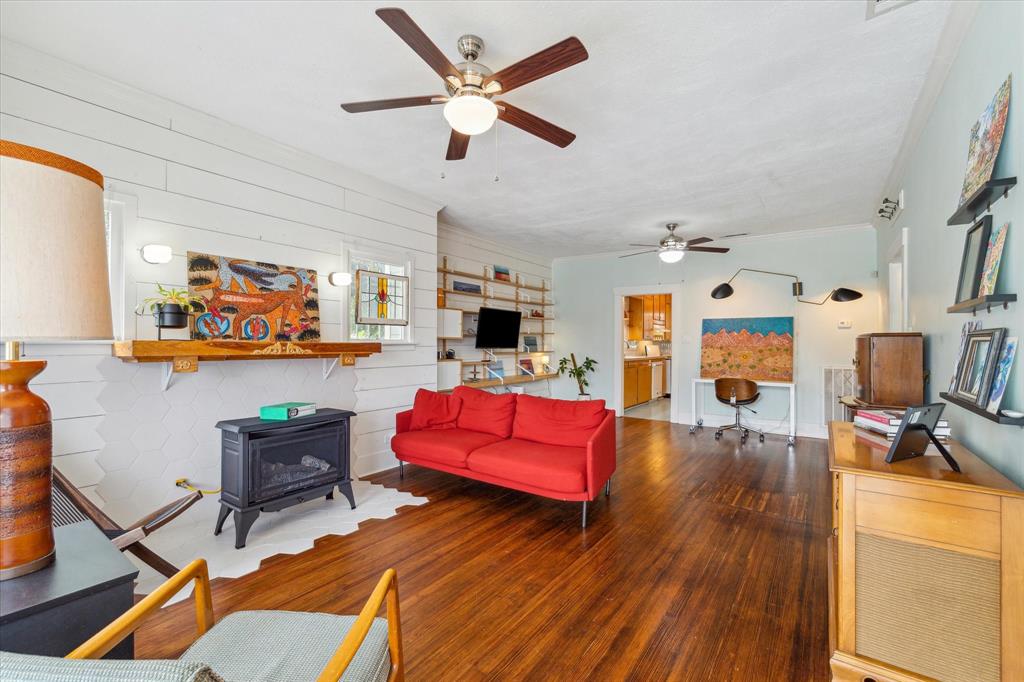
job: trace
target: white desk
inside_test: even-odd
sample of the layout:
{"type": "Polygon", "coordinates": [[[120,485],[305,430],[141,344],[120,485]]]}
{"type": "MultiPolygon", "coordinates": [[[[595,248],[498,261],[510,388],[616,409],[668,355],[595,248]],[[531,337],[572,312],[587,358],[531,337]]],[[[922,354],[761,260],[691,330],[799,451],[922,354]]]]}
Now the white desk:
{"type": "MultiPolygon", "coordinates": [[[[767,387],[786,388],[789,392],[789,432],[788,441],[790,445],[795,444],[796,434],[795,382],[758,382],[759,390],[767,387]]],[[[703,415],[698,416],[697,398],[698,392],[698,384],[714,384],[715,379],[699,378],[693,378],[691,388],[691,409],[690,434],[703,425],[703,415]]]]}

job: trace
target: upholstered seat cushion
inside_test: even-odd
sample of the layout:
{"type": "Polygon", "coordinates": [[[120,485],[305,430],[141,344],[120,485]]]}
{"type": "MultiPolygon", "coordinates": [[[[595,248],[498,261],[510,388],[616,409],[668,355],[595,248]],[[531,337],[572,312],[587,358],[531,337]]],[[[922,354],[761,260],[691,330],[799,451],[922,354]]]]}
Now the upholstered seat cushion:
{"type": "Polygon", "coordinates": [[[115,659],[89,660],[68,659],[56,657],[20,654],[0,651],[0,682],[70,682],[74,680],[86,680],[90,682],[222,682],[222,678],[213,673],[207,664],[197,661],[167,660],[119,660],[115,659]]]}
{"type": "Polygon", "coordinates": [[[579,493],[585,491],[586,479],[586,449],[581,447],[565,447],[512,438],[479,448],[470,453],[467,459],[467,466],[470,470],[557,492],[579,493]]]}
{"type": "MultiPolygon", "coordinates": [[[[178,660],[185,662],[206,663],[226,682],[306,682],[316,679],[335,652],[355,620],[354,616],[278,611],[243,611],[228,615],[194,643],[178,660]]],[[[385,682],[390,670],[387,624],[386,620],[377,618],[373,623],[365,639],[342,678],[344,682],[385,682]]]]}
{"type": "Polygon", "coordinates": [[[479,448],[502,440],[500,436],[458,428],[438,430],[410,431],[397,434],[391,440],[392,450],[401,458],[407,458],[427,460],[458,467],[465,467],[468,454],[479,448]]]}

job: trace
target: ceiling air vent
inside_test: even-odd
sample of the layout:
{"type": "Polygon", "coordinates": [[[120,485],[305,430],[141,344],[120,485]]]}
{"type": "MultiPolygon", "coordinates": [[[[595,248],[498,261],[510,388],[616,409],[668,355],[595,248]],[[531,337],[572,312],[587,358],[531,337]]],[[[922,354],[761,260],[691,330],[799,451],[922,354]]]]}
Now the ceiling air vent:
{"type": "Polygon", "coordinates": [[[736,233],[727,235],[723,235],[720,239],[734,238],[737,237],[746,236],[750,234],[745,232],[743,233],[736,233]]]}
{"type": "Polygon", "coordinates": [[[867,9],[866,14],[866,19],[869,20],[888,13],[910,4],[917,0],[866,0],[867,9]]]}

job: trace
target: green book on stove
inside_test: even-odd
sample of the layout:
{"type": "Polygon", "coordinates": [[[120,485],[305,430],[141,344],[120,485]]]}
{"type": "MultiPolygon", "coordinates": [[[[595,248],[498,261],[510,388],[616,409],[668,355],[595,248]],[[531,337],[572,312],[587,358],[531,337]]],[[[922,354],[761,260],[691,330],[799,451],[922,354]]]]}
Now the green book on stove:
{"type": "Polygon", "coordinates": [[[305,402],[288,402],[272,405],[262,406],[259,413],[260,419],[264,420],[281,421],[288,420],[293,418],[312,415],[316,413],[316,404],[305,402]]]}

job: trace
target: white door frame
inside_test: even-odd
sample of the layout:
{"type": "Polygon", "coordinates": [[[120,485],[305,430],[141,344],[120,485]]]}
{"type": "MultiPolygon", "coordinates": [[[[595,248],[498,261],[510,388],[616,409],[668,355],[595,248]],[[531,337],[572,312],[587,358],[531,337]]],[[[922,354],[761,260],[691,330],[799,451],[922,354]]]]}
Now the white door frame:
{"type": "MultiPolygon", "coordinates": [[[[899,329],[889,329],[889,331],[906,331],[910,329],[908,264],[909,266],[909,227],[902,227],[900,233],[900,239],[892,243],[889,250],[886,266],[888,268],[890,264],[899,263],[901,272],[901,296],[900,305],[902,314],[899,329]]],[[[892,303],[889,299],[889,287],[887,282],[886,293],[886,327],[890,326],[892,303]]]]}
{"type": "Polygon", "coordinates": [[[683,423],[680,415],[681,393],[681,383],[679,379],[681,372],[682,346],[683,282],[669,284],[657,284],[613,288],[613,334],[615,354],[615,360],[613,368],[613,393],[611,403],[617,417],[623,415],[623,360],[624,356],[622,323],[624,314],[623,297],[650,294],[672,294],[672,318],[671,323],[672,335],[671,346],[672,358],[669,385],[672,397],[670,404],[670,422],[675,423],[683,423]]]}

